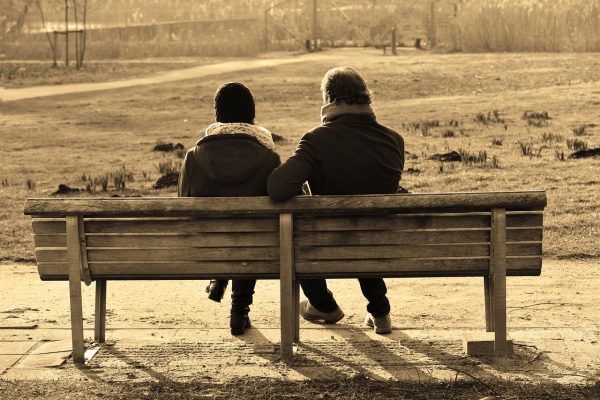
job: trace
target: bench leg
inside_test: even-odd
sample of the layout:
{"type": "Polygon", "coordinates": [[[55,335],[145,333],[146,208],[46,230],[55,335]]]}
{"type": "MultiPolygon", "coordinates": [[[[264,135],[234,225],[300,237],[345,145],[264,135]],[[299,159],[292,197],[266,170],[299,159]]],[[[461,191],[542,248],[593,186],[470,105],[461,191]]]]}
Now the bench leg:
{"type": "Polygon", "coordinates": [[[484,293],[485,307],[486,329],[487,332],[494,332],[494,322],[493,317],[494,315],[492,311],[493,309],[493,286],[492,281],[489,277],[484,277],[484,293]]]}
{"type": "Polygon", "coordinates": [[[294,308],[293,312],[294,324],[294,342],[298,343],[300,341],[299,320],[299,303],[300,287],[298,282],[294,280],[293,287],[293,304],[294,308]]]}
{"type": "Polygon", "coordinates": [[[94,339],[96,343],[105,343],[106,315],[106,289],[107,281],[104,279],[96,280],[95,312],[95,324],[94,339]]]}
{"type": "Polygon", "coordinates": [[[77,216],[66,216],[67,249],[69,270],[69,280],[70,300],[73,359],[74,363],[81,364],[85,363],[84,354],[84,342],[83,323],[82,302],[81,279],[81,260],[79,234],[79,224],[77,216]]]}
{"type": "Polygon", "coordinates": [[[504,209],[492,209],[491,244],[492,280],[489,290],[492,292],[491,297],[492,322],[494,333],[494,350],[497,355],[512,353],[512,345],[507,342],[506,286],[506,213],[504,209]]]}
{"type": "Polygon", "coordinates": [[[294,270],[293,233],[293,218],[292,214],[285,213],[280,215],[280,302],[281,308],[280,312],[281,324],[281,360],[285,362],[291,361],[293,354],[293,345],[295,334],[295,317],[294,312],[298,307],[295,301],[294,288],[296,284],[294,270]]]}

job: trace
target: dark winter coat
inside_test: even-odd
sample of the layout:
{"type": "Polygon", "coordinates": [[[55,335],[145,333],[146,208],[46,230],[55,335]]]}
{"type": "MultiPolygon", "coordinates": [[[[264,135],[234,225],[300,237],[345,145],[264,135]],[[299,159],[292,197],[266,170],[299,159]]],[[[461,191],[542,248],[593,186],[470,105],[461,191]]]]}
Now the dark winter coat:
{"type": "Polygon", "coordinates": [[[209,197],[262,196],[267,195],[266,183],[270,174],[280,163],[279,155],[260,144],[254,137],[244,134],[219,134],[205,137],[197,142],[196,146],[187,152],[180,172],[178,192],[180,197],[209,197]]]}
{"type": "Polygon", "coordinates": [[[294,154],[271,174],[268,181],[268,194],[275,201],[284,201],[298,194],[304,181],[308,181],[313,195],[389,194],[397,192],[404,165],[404,141],[400,134],[378,123],[374,115],[364,114],[342,114],[331,119],[305,134],[301,139],[294,154]]]}

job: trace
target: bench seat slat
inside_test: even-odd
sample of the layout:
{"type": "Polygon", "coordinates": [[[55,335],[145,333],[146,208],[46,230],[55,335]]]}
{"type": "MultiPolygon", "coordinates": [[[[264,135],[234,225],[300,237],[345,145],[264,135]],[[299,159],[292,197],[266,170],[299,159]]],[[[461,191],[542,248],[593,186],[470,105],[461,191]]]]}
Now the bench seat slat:
{"type": "MultiPolygon", "coordinates": [[[[278,260],[278,247],[228,248],[188,248],[178,249],[126,248],[96,248],[88,249],[87,255],[90,263],[98,261],[170,261],[174,262],[181,261],[271,261],[278,260]]],[[[66,249],[60,248],[40,248],[36,250],[36,257],[39,262],[63,262],[67,260],[67,253],[66,249]]]]}
{"type": "MultiPolygon", "coordinates": [[[[383,230],[442,229],[460,229],[489,228],[491,224],[491,213],[441,214],[424,214],[406,215],[398,214],[375,216],[346,216],[313,218],[309,217],[297,217],[295,223],[295,230],[300,231],[350,231],[383,230]]],[[[541,227],[543,223],[543,217],[541,213],[508,213],[507,218],[507,227],[541,227]]]]}
{"type": "MultiPolygon", "coordinates": [[[[296,262],[296,270],[299,277],[315,277],[328,276],[347,277],[364,274],[373,275],[406,277],[413,276],[436,276],[440,277],[451,276],[486,276],[489,269],[489,258],[483,257],[481,258],[406,259],[351,260],[341,260],[300,261],[296,262]]],[[[507,257],[507,275],[538,275],[541,268],[541,257],[507,257]]]]}
{"type": "MultiPolygon", "coordinates": [[[[87,248],[104,247],[135,247],[158,248],[193,247],[255,247],[278,246],[279,240],[276,232],[244,232],[242,233],[208,233],[192,235],[184,234],[86,234],[87,248]]],[[[35,234],[34,241],[36,248],[47,247],[66,247],[66,235],[35,234]]]]}
{"type": "MultiPolygon", "coordinates": [[[[416,243],[425,244],[483,243],[490,243],[490,231],[482,229],[474,230],[406,231],[391,230],[369,231],[310,232],[296,231],[295,244],[304,246],[319,245],[375,245],[412,244],[416,243]]],[[[532,241],[542,241],[542,228],[509,228],[507,232],[507,238],[509,242],[532,241]]]]}
{"type": "MultiPolygon", "coordinates": [[[[204,279],[220,277],[242,276],[246,277],[275,278],[279,277],[279,262],[267,261],[252,261],[248,262],[119,262],[94,262],[88,263],[93,279],[193,279],[204,279]]],[[[68,263],[54,262],[38,262],[38,271],[42,280],[68,280],[68,263]]]]}
{"type": "Polygon", "coordinates": [[[198,247],[206,248],[219,247],[255,247],[278,246],[279,240],[277,233],[265,232],[250,232],[246,233],[210,233],[194,235],[146,235],[132,234],[124,235],[120,234],[108,235],[101,235],[95,234],[87,235],[87,249],[99,247],[134,247],[157,248],[198,247]]]}
{"type": "Polygon", "coordinates": [[[95,219],[85,220],[86,233],[170,233],[191,234],[207,232],[278,232],[278,220],[274,218],[253,218],[232,217],[228,218],[179,219],[170,220],[166,219],[160,220],[139,219],[137,220],[125,219],[105,220],[95,219]]]}
{"type": "MultiPolygon", "coordinates": [[[[316,260],[387,259],[423,258],[432,257],[490,257],[490,244],[444,245],[427,245],[413,244],[412,245],[372,246],[298,246],[295,255],[297,260],[316,260]]],[[[532,256],[541,254],[541,243],[512,243],[507,245],[507,256],[532,256]]]]}

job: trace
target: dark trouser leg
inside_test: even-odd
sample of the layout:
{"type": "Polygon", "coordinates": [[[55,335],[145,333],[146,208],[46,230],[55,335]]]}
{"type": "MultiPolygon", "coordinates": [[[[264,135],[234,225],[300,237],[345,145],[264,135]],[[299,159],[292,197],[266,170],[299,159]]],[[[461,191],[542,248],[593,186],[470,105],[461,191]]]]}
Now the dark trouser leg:
{"type": "Polygon", "coordinates": [[[305,280],[301,280],[300,284],[305,295],[308,299],[313,307],[322,312],[332,312],[336,310],[338,306],[331,292],[327,289],[327,285],[325,279],[309,279],[305,280]]]}
{"type": "Polygon", "coordinates": [[[382,317],[390,313],[390,304],[388,298],[386,297],[387,289],[384,280],[380,278],[361,278],[359,281],[361,288],[363,294],[368,301],[367,310],[370,313],[375,317],[382,317]]]}
{"type": "Polygon", "coordinates": [[[249,310],[249,305],[252,305],[254,291],[256,280],[254,279],[245,280],[239,279],[233,279],[232,282],[232,310],[249,310]]]}

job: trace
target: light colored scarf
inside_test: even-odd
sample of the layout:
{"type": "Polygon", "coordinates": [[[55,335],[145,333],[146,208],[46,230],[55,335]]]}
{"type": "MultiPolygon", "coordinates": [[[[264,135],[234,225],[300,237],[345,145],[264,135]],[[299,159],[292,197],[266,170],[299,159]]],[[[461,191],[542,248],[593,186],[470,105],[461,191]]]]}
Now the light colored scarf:
{"type": "Polygon", "coordinates": [[[333,102],[325,105],[321,108],[321,122],[325,123],[340,115],[345,114],[371,115],[375,118],[375,113],[372,107],[368,104],[361,105],[357,104],[348,104],[344,102],[333,102]]]}
{"type": "Polygon", "coordinates": [[[221,123],[217,122],[212,124],[205,129],[205,136],[209,136],[223,134],[243,134],[251,136],[258,140],[261,145],[272,151],[275,147],[271,132],[265,128],[260,126],[244,123],[221,123]]]}

